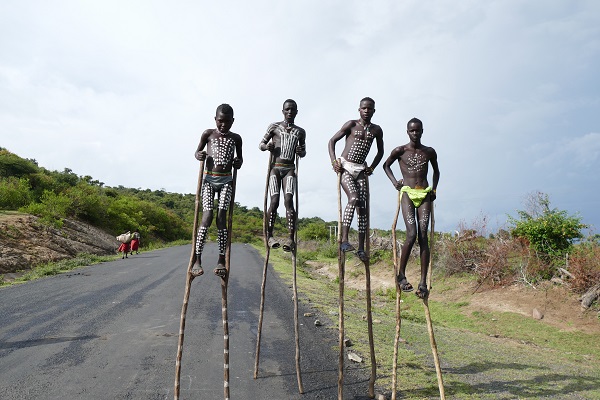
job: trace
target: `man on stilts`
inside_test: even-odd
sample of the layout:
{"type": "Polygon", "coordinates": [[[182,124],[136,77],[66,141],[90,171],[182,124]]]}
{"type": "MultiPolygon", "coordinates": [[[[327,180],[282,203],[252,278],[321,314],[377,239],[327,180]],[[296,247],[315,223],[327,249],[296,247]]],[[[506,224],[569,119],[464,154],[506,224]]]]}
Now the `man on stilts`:
{"type": "Polygon", "coordinates": [[[202,252],[213,217],[214,201],[216,195],[218,200],[217,214],[216,218],[219,255],[214,273],[225,280],[227,271],[225,263],[225,255],[228,237],[227,224],[227,213],[231,202],[233,186],[232,168],[240,169],[243,163],[242,150],[242,140],[240,135],[229,131],[234,121],[234,113],[232,107],[227,104],[222,104],[217,108],[215,117],[216,129],[207,129],[202,135],[194,157],[200,161],[205,161],[204,179],[202,185],[202,220],[197,233],[197,239],[195,245],[195,261],[191,271],[192,276],[197,277],[204,273],[202,266],[202,252]]]}
{"type": "Polygon", "coordinates": [[[430,252],[428,238],[428,225],[440,175],[437,159],[437,153],[433,148],[425,146],[420,142],[423,132],[423,124],[418,118],[412,118],[407,125],[407,133],[410,141],[406,144],[395,148],[384,163],[383,167],[388,177],[396,189],[402,193],[401,198],[402,215],[406,226],[406,240],[402,246],[397,281],[401,290],[408,293],[414,289],[407,279],[405,271],[411,250],[417,237],[420,251],[421,277],[416,294],[419,298],[426,299],[429,293],[427,283],[428,268],[430,260],[430,252]],[[390,167],[397,160],[402,174],[402,179],[397,181],[390,167]],[[433,183],[431,187],[427,179],[429,162],[433,169],[433,183]]]}
{"type": "Polygon", "coordinates": [[[366,176],[370,176],[381,160],[384,154],[383,132],[380,126],[370,122],[375,110],[375,103],[373,99],[366,97],[360,101],[359,112],[360,116],[359,120],[351,120],[345,123],[342,127],[329,141],[329,154],[333,168],[336,173],[342,173],[341,180],[342,187],[347,197],[348,201],[343,214],[341,230],[342,241],[341,250],[345,253],[356,249],[349,243],[348,236],[350,227],[356,209],[357,215],[359,240],[356,254],[361,261],[365,262],[369,256],[364,250],[367,222],[366,197],[366,176]],[[371,165],[367,166],[365,160],[375,139],[377,146],[377,153],[371,165]],[[336,158],[335,145],[340,139],[345,139],[345,145],[340,158],[336,158]]]}
{"type": "Polygon", "coordinates": [[[267,216],[267,242],[270,248],[278,248],[281,244],[284,251],[291,252],[295,249],[296,210],[294,208],[294,196],[296,184],[295,159],[296,155],[303,158],[306,154],[305,142],[306,134],[304,129],[294,124],[295,118],[298,112],[297,104],[293,99],[288,99],[284,102],[282,112],[284,116],[283,121],[270,124],[265,135],[259,145],[259,150],[271,152],[273,162],[270,167],[268,188],[270,200],[267,216]],[[282,243],[273,236],[273,231],[280,199],[280,192],[283,187],[285,211],[289,235],[282,243]]]}

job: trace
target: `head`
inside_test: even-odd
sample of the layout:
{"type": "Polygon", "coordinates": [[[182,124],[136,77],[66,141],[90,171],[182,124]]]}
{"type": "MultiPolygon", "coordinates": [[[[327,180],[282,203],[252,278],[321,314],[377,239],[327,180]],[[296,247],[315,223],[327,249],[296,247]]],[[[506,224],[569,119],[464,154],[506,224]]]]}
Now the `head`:
{"type": "Polygon", "coordinates": [[[217,107],[216,111],[215,120],[217,128],[221,133],[227,133],[230,129],[233,124],[234,120],[234,112],[232,107],[228,104],[222,104],[217,107]]]}
{"type": "Polygon", "coordinates": [[[375,102],[372,98],[368,97],[365,97],[360,101],[359,110],[358,110],[360,114],[362,120],[368,123],[369,123],[372,117],[375,112],[375,102]]]}
{"type": "Polygon", "coordinates": [[[423,133],[423,126],[422,121],[417,118],[413,118],[408,121],[407,126],[407,134],[408,134],[411,141],[420,141],[421,138],[423,133]]]}
{"type": "Polygon", "coordinates": [[[295,116],[297,115],[298,111],[297,104],[294,100],[290,99],[288,99],[283,103],[283,107],[282,112],[286,121],[292,123],[290,122],[294,122],[295,116]]]}

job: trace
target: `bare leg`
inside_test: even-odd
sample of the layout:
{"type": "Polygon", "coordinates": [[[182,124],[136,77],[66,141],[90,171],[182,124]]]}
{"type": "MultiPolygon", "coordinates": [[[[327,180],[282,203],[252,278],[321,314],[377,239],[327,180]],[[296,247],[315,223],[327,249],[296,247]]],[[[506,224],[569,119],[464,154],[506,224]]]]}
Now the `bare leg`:
{"type": "Polygon", "coordinates": [[[421,298],[425,298],[428,296],[429,292],[427,288],[427,276],[430,257],[430,252],[428,240],[428,227],[430,215],[431,201],[428,199],[421,204],[421,205],[417,210],[418,236],[418,240],[420,248],[420,253],[421,275],[420,281],[416,295],[421,298]]]}
{"type": "Polygon", "coordinates": [[[200,276],[204,273],[201,260],[202,254],[208,231],[213,219],[214,197],[215,192],[212,186],[208,182],[204,182],[202,189],[202,206],[203,210],[201,223],[197,233],[197,237],[195,245],[196,246],[195,253],[195,261],[190,274],[195,277],[200,276]]]}
{"type": "Polygon", "coordinates": [[[283,178],[284,205],[286,209],[286,217],[289,237],[283,245],[283,250],[290,252],[295,249],[295,234],[296,212],[294,208],[295,177],[293,169],[283,178]]]}
{"type": "Polygon", "coordinates": [[[401,203],[402,213],[406,228],[406,239],[401,247],[401,251],[398,275],[397,279],[401,289],[406,292],[409,292],[413,290],[413,286],[406,280],[406,268],[411,251],[416,239],[417,233],[417,229],[415,215],[415,208],[412,202],[407,195],[402,195],[401,203]]]}
{"type": "Polygon", "coordinates": [[[214,271],[215,274],[223,279],[226,279],[226,274],[225,255],[226,251],[228,234],[227,225],[227,214],[230,204],[232,192],[232,187],[230,183],[221,188],[219,195],[219,203],[216,224],[217,222],[219,254],[217,265],[214,271]]]}
{"type": "Polygon", "coordinates": [[[270,248],[279,248],[280,244],[278,240],[274,238],[273,233],[275,221],[277,216],[277,211],[279,206],[280,194],[281,180],[278,173],[276,169],[272,169],[271,174],[269,178],[269,187],[270,203],[268,211],[267,219],[267,242],[270,248]]]}
{"type": "Polygon", "coordinates": [[[358,224],[358,237],[359,241],[358,246],[357,255],[360,260],[364,262],[368,261],[368,255],[364,252],[368,221],[368,215],[366,207],[367,192],[366,179],[363,173],[361,173],[358,178],[357,183],[359,200],[356,204],[356,208],[358,224]]]}
{"type": "Polygon", "coordinates": [[[342,188],[346,194],[348,201],[342,217],[341,238],[341,249],[345,252],[354,250],[354,247],[349,242],[348,237],[349,231],[354,215],[358,200],[359,192],[357,185],[355,181],[350,174],[344,171],[342,174],[341,184],[342,188]]]}

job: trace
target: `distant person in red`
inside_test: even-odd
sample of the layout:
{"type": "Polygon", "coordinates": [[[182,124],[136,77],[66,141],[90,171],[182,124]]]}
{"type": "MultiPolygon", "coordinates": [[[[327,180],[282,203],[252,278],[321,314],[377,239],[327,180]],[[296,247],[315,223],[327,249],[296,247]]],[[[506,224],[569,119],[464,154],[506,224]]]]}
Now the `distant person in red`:
{"type": "Polygon", "coordinates": [[[137,230],[132,234],[132,238],[130,246],[132,248],[130,249],[132,256],[134,251],[137,253],[135,254],[139,254],[140,235],[137,230]]]}
{"type": "Polygon", "coordinates": [[[127,258],[128,253],[129,253],[131,248],[130,244],[132,237],[132,235],[129,230],[128,232],[122,234],[116,237],[117,240],[121,242],[121,244],[118,249],[118,252],[122,252],[123,254],[122,259],[127,258]]]}

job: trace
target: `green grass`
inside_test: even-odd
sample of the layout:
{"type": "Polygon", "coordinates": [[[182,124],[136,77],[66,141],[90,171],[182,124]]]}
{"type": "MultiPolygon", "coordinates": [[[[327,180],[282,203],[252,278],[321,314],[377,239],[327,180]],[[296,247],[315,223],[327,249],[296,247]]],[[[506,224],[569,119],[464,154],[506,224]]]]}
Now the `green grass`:
{"type": "MultiPolygon", "coordinates": [[[[446,277],[434,275],[435,286],[429,304],[443,375],[446,397],[456,399],[510,399],[521,398],[600,399],[600,340],[595,336],[579,332],[564,332],[537,320],[513,313],[491,312],[468,312],[469,299],[465,298],[452,302],[435,301],[435,294],[451,290],[459,284],[472,284],[474,278],[470,276],[446,277]]],[[[422,301],[412,294],[402,294],[400,343],[398,351],[398,388],[400,398],[418,399],[440,397],[422,301]]],[[[395,289],[379,289],[372,292],[372,315],[377,364],[377,390],[389,396],[391,391],[394,337],[396,324],[395,289]]],[[[298,282],[299,300],[308,303],[326,317],[325,327],[338,331],[338,279],[312,273],[309,267],[299,265],[298,282]]],[[[366,298],[364,290],[346,289],[344,299],[345,336],[353,342],[352,350],[361,355],[367,368],[370,364],[366,317],[366,298]]],[[[281,278],[287,283],[291,283],[292,277],[291,256],[278,252],[271,252],[270,261],[281,278]]],[[[312,253],[310,259],[332,264],[337,270],[337,259],[312,253]]],[[[264,248],[256,246],[258,250],[264,255],[264,248]]],[[[379,268],[394,268],[388,265],[379,268]]]]}

